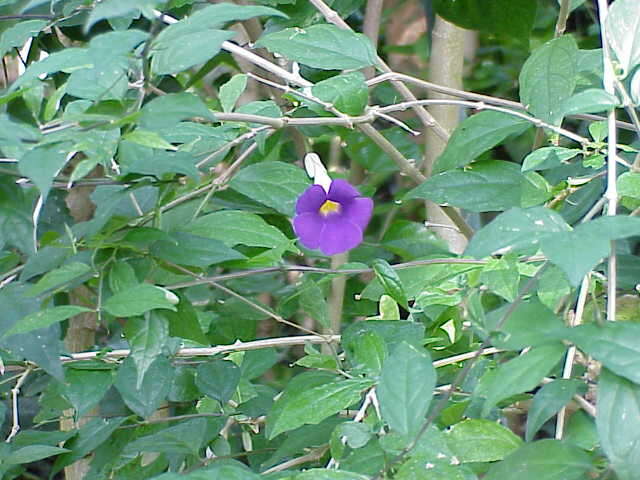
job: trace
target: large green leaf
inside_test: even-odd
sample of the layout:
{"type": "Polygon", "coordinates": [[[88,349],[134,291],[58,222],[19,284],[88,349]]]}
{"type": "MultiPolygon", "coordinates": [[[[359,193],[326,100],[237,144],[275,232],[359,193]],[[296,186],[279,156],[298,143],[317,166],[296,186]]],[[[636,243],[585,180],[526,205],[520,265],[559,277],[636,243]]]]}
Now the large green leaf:
{"type": "Polygon", "coordinates": [[[125,335],[130,346],[130,356],[136,365],[137,375],[136,388],[140,390],[142,382],[147,371],[156,358],[161,354],[162,350],[168,339],[168,321],[162,316],[153,311],[146,313],[143,318],[135,317],[128,320],[125,329],[125,335]]]}
{"type": "Polygon", "coordinates": [[[202,364],[198,367],[195,381],[201,392],[219,401],[224,404],[232,397],[239,382],[241,373],[240,368],[232,362],[227,360],[214,360],[214,361],[202,364]]]}
{"type": "Polygon", "coordinates": [[[476,212],[493,211],[500,211],[521,205],[522,185],[525,180],[517,163],[493,160],[476,163],[463,169],[449,170],[430,177],[420,185],[408,193],[405,198],[425,198],[441,204],[446,204],[476,212]]]}
{"type": "Polygon", "coordinates": [[[38,311],[26,316],[12,327],[3,333],[1,337],[17,334],[30,332],[34,330],[47,327],[55,323],[58,323],[81,313],[91,311],[91,310],[85,307],[69,305],[65,306],[58,306],[38,311]]]}
{"type": "Polygon", "coordinates": [[[560,166],[576,156],[582,153],[582,149],[570,149],[562,147],[543,147],[535,150],[525,157],[522,166],[522,171],[543,170],[555,168],[560,166]]]}
{"type": "Polygon", "coordinates": [[[508,429],[493,421],[482,419],[467,419],[452,426],[447,433],[447,439],[449,447],[461,463],[476,462],[489,462],[501,460],[522,445],[522,440],[508,429]]]}
{"type": "Polygon", "coordinates": [[[139,124],[142,128],[150,130],[159,130],[170,127],[174,127],[178,123],[183,120],[199,117],[209,120],[213,120],[214,116],[199,97],[191,93],[183,92],[160,96],[145,104],[140,113],[139,124]]]}
{"type": "Polygon", "coordinates": [[[19,464],[35,462],[51,456],[61,454],[69,451],[68,449],[46,445],[30,445],[18,449],[14,451],[2,461],[11,464],[19,464]]]}
{"type": "Polygon", "coordinates": [[[416,433],[420,428],[431,401],[437,376],[429,354],[426,350],[417,348],[405,342],[401,342],[391,353],[384,363],[377,389],[377,393],[382,417],[392,430],[404,435],[410,435],[416,433]]]}
{"type": "Polygon", "coordinates": [[[163,289],[149,284],[144,283],[117,293],[107,299],[103,305],[104,310],[112,315],[120,317],[133,317],[154,309],[163,309],[176,310],[169,293],[163,289]]]}
{"type": "Polygon", "coordinates": [[[93,60],[91,59],[87,49],[83,48],[67,48],[53,53],[41,60],[30,64],[23,74],[14,81],[10,88],[13,91],[37,78],[42,75],[47,75],[61,71],[67,73],[80,69],[93,67],[93,60]]]}
{"type": "Polygon", "coordinates": [[[557,343],[534,348],[526,353],[500,365],[496,370],[490,371],[483,377],[481,385],[476,389],[475,394],[486,399],[483,408],[483,415],[487,415],[497,403],[511,396],[534,389],[540,382],[558,362],[565,352],[564,345],[557,343]]]}
{"type": "Polygon", "coordinates": [[[208,426],[206,418],[197,418],[188,420],[150,435],[144,436],[137,439],[126,447],[127,451],[134,452],[146,451],[151,452],[157,452],[169,454],[176,454],[197,455],[205,439],[206,431],[208,426]]]}
{"type": "Polygon", "coordinates": [[[350,72],[333,77],[316,83],[312,88],[312,92],[314,96],[323,101],[330,103],[338,110],[349,115],[358,115],[362,114],[368,102],[369,92],[362,72],[350,72]]]}
{"type": "Polygon", "coordinates": [[[576,115],[586,113],[594,113],[607,112],[616,108],[619,103],[617,98],[602,89],[591,88],[580,92],[564,100],[560,107],[560,111],[563,116],[576,115]]]}
{"type": "Polygon", "coordinates": [[[535,207],[528,209],[513,208],[499,215],[490,223],[475,233],[467,248],[465,253],[478,258],[490,255],[497,252],[517,251],[537,247],[541,239],[555,232],[568,232],[570,228],[559,214],[552,210],[542,207],[535,207]]]}
{"type": "Polygon", "coordinates": [[[434,166],[434,173],[438,173],[467,165],[475,160],[478,156],[494,147],[511,135],[519,135],[531,126],[530,122],[512,115],[493,111],[484,111],[467,118],[455,129],[444,151],[438,158],[434,166]]]}
{"type": "Polygon", "coordinates": [[[562,119],[561,103],[572,95],[576,84],[577,62],[578,47],[572,36],[565,35],[548,42],[534,52],[525,63],[520,74],[520,97],[521,101],[533,115],[551,124],[559,124],[562,119]]]}
{"type": "Polygon", "coordinates": [[[3,57],[15,47],[21,48],[29,38],[37,36],[40,32],[47,24],[48,22],[44,20],[27,20],[18,23],[11,27],[6,29],[0,36],[0,57],[3,57]]]}
{"type": "Polygon", "coordinates": [[[368,480],[370,477],[357,473],[341,470],[330,470],[322,468],[314,468],[298,474],[294,476],[292,480],[368,480]]]}
{"type": "Polygon", "coordinates": [[[257,16],[265,15],[274,16],[286,16],[282,13],[269,7],[246,5],[237,5],[229,3],[220,3],[202,8],[191,15],[165,28],[155,39],[152,46],[152,70],[159,74],[169,74],[176,73],[198,64],[204,63],[218,53],[223,42],[233,37],[236,33],[217,29],[232,20],[244,20],[257,16]]]}
{"type": "Polygon", "coordinates": [[[64,386],[62,391],[63,395],[71,404],[75,410],[75,417],[79,418],[87,413],[101,401],[107,391],[113,383],[113,377],[112,370],[88,370],[71,368],[66,372],[64,386]]]}
{"type": "Polygon", "coordinates": [[[564,271],[572,285],[577,286],[588,272],[599,263],[602,258],[608,256],[610,249],[610,241],[637,235],[640,235],[640,219],[636,217],[618,216],[605,216],[589,222],[578,225],[575,229],[569,232],[554,233],[541,239],[540,244],[544,253],[550,261],[554,263],[564,271]]]}
{"type": "Polygon", "coordinates": [[[531,441],[536,433],[543,425],[548,420],[570,401],[579,388],[581,381],[574,379],[558,379],[543,386],[535,395],[527,416],[526,432],[525,435],[526,441],[531,441]]]}
{"type": "Polygon", "coordinates": [[[269,224],[259,216],[248,212],[237,210],[222,210],[198,218],[185,227],[186,232],[203,237],[219,240],[230,248],[239,244],[251,246],[270,248],[288,248],[293,251],[298,251],[291,244],[292,242],[277,228],[269,224]]]}
{"type": "Polygon", "coordinates": [[[271,427],[268,437],[272,438],[283,432],[289,431],[306,424],[316,424],[328,417],[335,414],[357,402],[361,397],[362,392],[373,384],[370,380],[356,379],[350,379],[342,381],[334,381],[318,385],[305,389],[294,389],[295,385],[288,385],[286,392],[291,388],[288,395],[280,397],[275,403],[269,417],[271,427]]]}
{"type": "Polygon", "coordinates": [[[55,176],[60,172],[68,160],[69,152],[68,148],[70,144],[62,143],[57,143],[34,148],[30,150],[20,159],[19,166],[20,172],[31,179],[40,191],[43,198],[46,199],[48,195],[55,176]]]}
{"type": "Polygon", "coordinates": [[[376,53],[369,39],[364,35],[341,29],[334,25],[328,24],[319,24],[304,28],[289,28],[273,33],[262,36],[256,44],[273,52],[284,56],[291,60],[316,68],[330,70],[357,69],[376,64],[376,53]]]}
{"type": "Polygon", "coordinates": [[[159,258],[178,264],[205,267],[214,264],[232,260],[245,259],[244,255],[229,247],[220,241],[183,232],[172,232],[168,238],[160,240],[154,244],[151,249],[151,253],[159,258]]]}
{"type": "Polygon", "coordinates": [[[518,40],[528,47],[529,35],[533,26],[536,15],[536,3],[528,0],[493,0],[489,2],[478,2],[474,0],[435,0],[434,5],[437,14],[449,21],[466,29],[479,30],[486,33],[509,36],[518,40]]]}
{"type": "Polygon", "coordinates": [[[86,264],[78,262],[72,262],[56,269],[51,270],[38,280],[38,282],[29,289],[28,293],[32,296],[37,296],[49,290],[52,290],[60,287],[87,274],[91,271],[91,268],[86,264]]]}
{"type": "Polygon", "coordinates": [[[611,462],[619,480],[634,480],[637,476],[638,468],[640,464],[640,440],[638,434],[640,430],[640,386],[614,374],[607,369],[603,369],[599,378],[597,414],[596,419],[598,434],[602,448],[611,462]]]}
{"type": "Polygon", "coordinates": [[[87,18],[84,28],[86,33],[95,23],[101,20],[133,15],[137,16],[141,13],[149,19],[155,18],[154,10],[160,2],[160,0],[104,0],[97,3],[87,18]]]}
{"type": "Polygon", "coordinates": [[[137,388],[138,376],[135,363],[132,358],[126,358],[120,367],[115,382],[115,386],[125,403],[133,412],[142,417],[148,417],[152,415],[166,398],[170,390],[174,371],[169,360],[160,355],[149,367],[139,388],[137,388]]]}
{"type": "Polygon", "coordinates": [[[615,53],[618,61],[623,70],[623,76],[628,75],[640,62],[640,3],[634,0],[618,0],[613,3],[606,19],[606,36],[608,41],[615,53]]]}
{"type": "Polygon", "coordinates": [[[636,383],[640,383],[640,346],[636,340],[640,334],[640,324],[629,322],[607,322],[601,326],[593,324],[583,325],[567,330],[565,338],[573,342],[582,350],[599,361],[611,371],[636,383]]]}
{"type": "Polygon", "coordinates": [[[288,216],[292,216],[297,199],[309,185],[309,181],[305,172],[301,169],[293,165],[277,161],[270,161],[251,165],[243,169],[231,180],[230,185],[233,189],[251,198],[288,216]]]}
{"type": "Polygon", "coordinates": [[[525,445],[514,452],[501,462],[494,464],[483,478],[483,480],[579,480],[584,479],[586,473],[592,466],[589,456],[581,449],[556,440],[547,439],[525,445]]]}

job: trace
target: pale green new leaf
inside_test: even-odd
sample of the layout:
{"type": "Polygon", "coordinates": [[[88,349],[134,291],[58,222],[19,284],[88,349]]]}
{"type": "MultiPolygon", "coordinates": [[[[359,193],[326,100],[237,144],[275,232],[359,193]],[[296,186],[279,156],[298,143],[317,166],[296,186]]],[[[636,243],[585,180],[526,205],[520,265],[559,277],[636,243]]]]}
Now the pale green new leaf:
{"type": "Polygon", "coordinates": [[[112,315],[119,317],[130,317],[140,315],[150,310],[157,309],[167,309],[175,311],[176,309],[167,291],[158,287],[144,283],[122,291],[110,297],[103,303],[103,309],[112,315]]]}
{"type": "Polygon", "coordinates": [[[220,87],[219,92],[219,99],[224,112],[232,112],[237,101],[245,90],[247,83],[247,76],[244,74],[236,74],[227,82],[220,87]]]}
{"type": "Polygon", "coordinates": [[[450,449],[461,463],[478,462],[489,462],[501,460],[522,445],[522,440],[508,429],[493,421],[482,419],[467,419],[452,426],[447,433],[447,441],[450,449]]]}
{"type": "Polygon", "coordinates": [[[633,0],[618,0],[611,5],[606,20],[606,36],[608,41],[615,53],[618,61],[623,70],[623,77],[629,74],[640,62],[640,2],[633,0]]]}

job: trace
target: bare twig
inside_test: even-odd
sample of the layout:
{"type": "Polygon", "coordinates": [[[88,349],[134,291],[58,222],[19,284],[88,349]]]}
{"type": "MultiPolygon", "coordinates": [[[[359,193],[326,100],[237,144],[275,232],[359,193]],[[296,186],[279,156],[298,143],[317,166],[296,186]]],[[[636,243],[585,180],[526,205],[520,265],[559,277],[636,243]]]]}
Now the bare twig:
{"type": "Polygon", "coordinates": [[[289,469],[289,468],[306,463],[316,461],[322,458],[329,448],[328,445],[325,445],[312,450],[310,453],[304,455],[284,462],[268,469],[261,473],[264,475],[289,469]]]}
{"type": "Polygon", "coordinates": [[[16,385],[11,389],[12,403],[12,427],[10,432],[6,440],[6,444],[10,442],[20,430],[19,416],[18,401],[18,397],[20,393],[20,389],[33,369],[29,364],[16,383],[16,385]]]}
{"type": "MultiPolygon", "coordinates": [[[[570,323],[571,327],[581,324],[590,284],[590,275],[588,274],[583,278],[576,306],[575,314],[570,323]]],[[[567,352],[563,369],[562,378],[567,379],[571,378],[576,352],[576,345],[571,345],[567,352]]],[[[562,439],[564,432],[564,428],[566,416],[566,407],[562,407],[557,416],[555,436],[556,439],[562,439]]]]}
{"type": "Polygon", "coordinates": [[[570,12],[570,8],[571,0],[561,0],[559,13],[558,18],[556,23],[554,36],[557,38],[563,35],[566,29],[567,20],[569,16],[570,12]]]}
{"type": "MultiPolygon", "coordinates": [[[[618,198],[617,187],[617,166],[616,162],[617,154],[617,145],[616,114],[614,109],[607,115],[608,127],[607,172],[607,188],[605,194],[607,201],[607,216],[616,216],[618,198]]],[[[611,95],[615,95],[615,74],[611,57],[610,48],[606,36],[606,19],[608,12],[608,4],[606,0],[598,0],[600,29],[604,60],[604,89],[611,95]]],[[[617,272],[617,259],[615,242],[613,239],[610,243],[610,253],[608,261],[607,300],[607,320],[615,322],[616,314],[617,272]]]]}

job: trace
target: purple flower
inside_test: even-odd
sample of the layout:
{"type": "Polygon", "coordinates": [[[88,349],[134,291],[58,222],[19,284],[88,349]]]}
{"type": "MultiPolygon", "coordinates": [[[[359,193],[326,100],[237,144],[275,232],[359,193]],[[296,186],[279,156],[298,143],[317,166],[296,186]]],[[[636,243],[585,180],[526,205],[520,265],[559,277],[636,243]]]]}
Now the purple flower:
{"type": "Polygon", "coordinates": [[[320,185],[316,184],[312,185],[298,198],[296,206],[296,215],[293,222],[295,232],[304,246],[311,249],[320,249],[323,254],[332,255],[344,252],[353,248],[363,241],[363,233],[371,217],[373,206],[373,200],[363,196],[350,184],[346,180],[336,179],[331,182],[328,192],[320,185]]]}

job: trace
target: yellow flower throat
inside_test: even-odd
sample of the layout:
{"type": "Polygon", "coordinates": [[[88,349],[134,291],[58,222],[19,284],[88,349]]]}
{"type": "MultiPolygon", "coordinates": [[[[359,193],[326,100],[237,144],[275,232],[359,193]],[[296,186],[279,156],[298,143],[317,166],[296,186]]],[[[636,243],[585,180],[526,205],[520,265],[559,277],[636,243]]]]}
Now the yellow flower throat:
{"type": "Polygon", "coordinates": [[[339,203],[330,200],[326,200],[322,205],[319,210],[320,214],[321,214],[326,217],[327,216],[334,213],[339,213],[341,209],[341,207],[339,203]]]}

